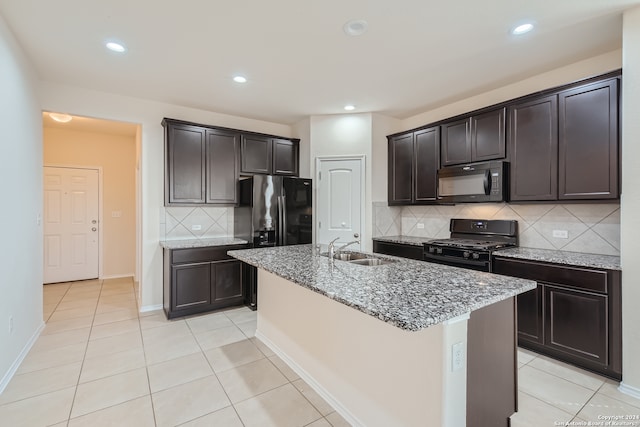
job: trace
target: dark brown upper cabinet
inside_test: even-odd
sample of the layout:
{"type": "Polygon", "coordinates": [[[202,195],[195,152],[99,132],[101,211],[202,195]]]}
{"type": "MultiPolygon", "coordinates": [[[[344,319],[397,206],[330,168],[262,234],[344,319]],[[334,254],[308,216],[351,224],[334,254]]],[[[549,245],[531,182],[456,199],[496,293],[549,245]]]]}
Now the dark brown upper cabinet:
{"type": "Polygon", "coordinates": [[[169,205],[187,203],[205,204],[205,180],[206,174],[205,151],[205,129],[188,125],[167,123],[165,127],[166,152],[165,191],[165,203],[169,205]]]}
{"type": "Polygon", "coordinates": [[[618,199],[618,85],[617,78],[580,87],[559,93],[559,199],[618,199]]]}
{"type": "Polygon", "coordinates": [[[427,204],[437,200],[437,172],[439,165],[439,127],[428,128],[409,133],[390,137],[388,143],[388,205],[427,204]]]}
{"type": "Polygon", "coordinates": [[[299,141],[274,138],[266,136],[246,135],[242,135],[241,152],[241,173],[246,174],[266,174],[289,175],[297,176],[299,173],[299,141]]]}
{"type": "Polygon", "coordinates": [[[162,122],[165,127],[166,154],[165,163],[165,205],[204,205],[233,204],[237,203],[237,196],[236,185],[239,174],[239,167],[238,163],[240,134],[232,132],[183,123],[166,119],[162,122]]]}
{"type": "Polygon", "coordinates": [[[505,158],[505,107],[494,110],[441,125],[442,141],[441,139],[442,166],[447,166],[480,161],[492,160],[505,158]]]}
{"type": "Polygon", "coordinates": [[[558,135],[557,130],[557,96],[553,95],[517,104],[509,107],[509,134],[511,163],[510,168],[510,201],[539,200],[557,200],[558,135]]]}

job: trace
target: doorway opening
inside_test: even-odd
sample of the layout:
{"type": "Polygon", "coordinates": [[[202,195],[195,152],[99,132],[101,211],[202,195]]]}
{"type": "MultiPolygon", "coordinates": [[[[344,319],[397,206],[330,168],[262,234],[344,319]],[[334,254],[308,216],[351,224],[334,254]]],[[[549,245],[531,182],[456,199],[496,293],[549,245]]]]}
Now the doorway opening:
{"type": "MultiPolygon", "coordinates": [[[[86,261],[90,266],[96,257],[97,273],[88,273],[98,279],[111,279],[131,277],[139,290],[141,252],[140,171],[141,134],[140,125],[78,116],[63,115],[66,121],[55,121],[61,116],[43,112],[44,215],[43,234],[45,250],[45,282],[65,282],[82,279],[76,274],[69,274],[80,261],[86,261]],[[97,170],[100,177],[98,188],[99,199],[97,214],[82,209],[92,209],[85,199],[91,195],[72,187],[82,180],[80,171],[97,170]],[[72,217],[68,227],[68,239],[71,243],[56,246],[62,237],[47,235],[50,223],[64,213],[72,217]],[[72,177],[67,178],[71,187],[58,193],[61,203],[56,204],[56,189],[52,193],[50,186],[63,179],[59,172],[71,173],[72,177]],[[58,269],[54,278],[47,277],[47,266],[66,258],[71,264],[65,269],[58,269]],[[68,206],[61,202],[68,195],[68,206]],[[56,253],[55,250],[71,251],[71,253],[56,253]],[[48,242],[51,251],[47,253],[48,242]]],[[[90,278],[85,274],[83,278],[90,278]]]]}

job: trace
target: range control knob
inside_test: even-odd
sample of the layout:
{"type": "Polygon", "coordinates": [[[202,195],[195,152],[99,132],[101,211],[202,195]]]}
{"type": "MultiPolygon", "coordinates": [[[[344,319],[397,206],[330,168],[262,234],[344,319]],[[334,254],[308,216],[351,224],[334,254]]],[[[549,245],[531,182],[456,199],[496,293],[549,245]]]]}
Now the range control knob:
{"type": "Polygon", "coordinates": [[[466,251],[463,252],[463,257],[465,258],[469,258],[470,256],[470,252],[466,251]]]}
{"type": "Polygon", "coordinates": [[[479,260],[479,254],[477,253],[473,253],[472,256],[472,258],[477,260],[478,258],[479,260]]]}
{"type": "Polygon", "coordinates": [[[435,252],[435,248],[433,246],[429,246],[428,248],[428,252],[430,253],[434,253],[435,252]]]}
{"type": "Polygon", "coordinates": [[[437,248],[436,251],[437,254],[442,254],[443,252],[442,248],[437,248]]]}

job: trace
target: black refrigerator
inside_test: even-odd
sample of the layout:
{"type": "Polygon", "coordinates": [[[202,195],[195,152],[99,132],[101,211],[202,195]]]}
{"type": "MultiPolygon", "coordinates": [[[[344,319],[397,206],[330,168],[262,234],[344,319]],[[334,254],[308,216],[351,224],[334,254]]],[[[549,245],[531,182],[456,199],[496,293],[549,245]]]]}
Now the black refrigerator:
{"type": "MultiPolygon", "coordinates": [[[[239,181],[240,202],[234,210],[234,236],[249,242],[253,248],[312,243],[312,180],[303,178],[263,175],[255,175],[239,181]]],[[[256,269],[245,264],[244,276],[246,300],[248,306],[253,309],[257,308],[257,302],[256,269]]]]}

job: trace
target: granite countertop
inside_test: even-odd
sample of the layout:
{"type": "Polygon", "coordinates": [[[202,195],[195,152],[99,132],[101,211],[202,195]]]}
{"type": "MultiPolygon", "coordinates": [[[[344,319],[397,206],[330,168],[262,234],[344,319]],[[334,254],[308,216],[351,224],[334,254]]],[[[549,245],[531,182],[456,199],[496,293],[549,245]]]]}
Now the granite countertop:
{"type": "MultiPolygon", "coordinates": [[[[563,265],[607,269],[610,270],[621,270],[619,256],[592,254],[555,250],[517,247],[515,248],[503,249],[494,252],[494,255],[512,258],[552,263],[563,265]]],[[[384,236],[372,238],[373,240],[419,246],[435,238],[395,235],[397,236],[384,236]]]]}
{"type": "Polygon", "coordinates": [[[231,237],[221,237],[219,238],[195,239],[173,240],[167,240],[158,242],[163,248],[172,249],[195,248],[204,247],[219,246],[232,245],[247,244],[247,240],[238,239],[231,237]]]}
{"type": "Polygon", "coordinates": [[[409,236],[397,235],[395,236],[386,236],[374,237],[373,240],[378,241],[395,243],[411,245],[418,246],[423,246],[424,243],[436,238],[421,237],[409,236]]]}
{"type": "Polygon", "coordinates": [[[564,251],[518,247],[514,248],[504,249],[494,252],[494,255],[507,258],[513,258],[551,263],[563,265],[597,268],[612,270],[621,270],[620,261],[620,256],[592,254],[564,251]]]}
{"type": "Polygon", "coordinates": [[[332,262],[327,257],[318,255],[310,244],[280,247],[229,251],[228,254],[242,261],[275,274],[306,288],[405,330],[417,331],[535,288],[537,283],[532,281],[402,258],[387,256],[373,255],[378,258],[391,259],[397,262],[376,266],[364,266],[336,260],[332,262]]]}

